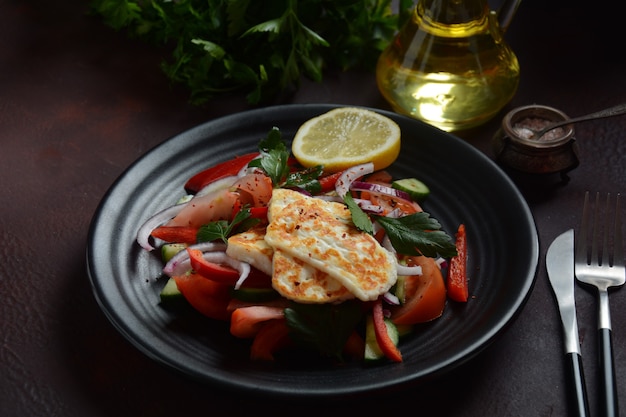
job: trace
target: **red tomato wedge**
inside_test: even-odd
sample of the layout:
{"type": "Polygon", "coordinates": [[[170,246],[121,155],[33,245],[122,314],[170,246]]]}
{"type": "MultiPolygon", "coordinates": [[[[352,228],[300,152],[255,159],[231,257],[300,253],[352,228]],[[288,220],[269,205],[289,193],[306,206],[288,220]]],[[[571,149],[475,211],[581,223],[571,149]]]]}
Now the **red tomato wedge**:
{"type": "Polygon", "coordinates": [[[394,343],[389,336],[387,329],[387,326],[384,321],[383,309],[381,298],[375,302],[372,311],[372,316],[375,334],[377,343],[384,355],[389,359],[395,362],[402,362],[402,356],[396,345],[394,343]]]}
{"type": "Polygon", "coordinates": [[[182,243],[193,244],[197,242],[197,237],[198,228],[181,226],[160,226],[151,231],[151,236],[171,243],[182,243]]]}
{"type": "Polygon", "coordinates": [[[347,355],[354,358],[359,359],[364,359],[365,343],[363,338],[357,331],[353,331],[349,336],[343,351],[347,355]]]}
{"type": "Polygon", "coordinates": [[[177,286],[190,305],[203,315],[213,319],[227,321],[230,317],[230,313],[227,309],[230,299],[230,286],[218,283],[207,279],[194,273],[174,277],[177,286]]]}
{"type": "Polygon", "coordinates": [[[403,305],[391,307],[391,320],[396,324],[413,324],[427,322],[435,319],[441,316],[445,307],[446,297],[446,289],[444,280],[440,269],[433,258],[421,256],[407,258],[407,266],[420,265],[422,268],[422,275],[418,275],[407,277],[405,283],[405,301],[403,305]]]}
{"type": "Polygon", "coordinates": [[[240,196],[241,204],[248,204],[254,207],[263,207],[267,206],[272,196],[273,186],[271,178],[264,174],[258,173],[253,174],[249,174],[242,177],[233,184],[232,189],[238,189],[240,196]]]}
{"type": "Polygon", "coordinates": [[[253,306],[238,308],[234,310],[231,316],[230,331],[233,336],[241,338],[252,338],[258,333],[263,324],[269,320],[284,318],[284,309],[279,307],[264,306],[259,305],[253,306]]]}
{"type": "Polygon", "coordinates": [[[285,319],[276,319],[265,322],[254,338],[251,347],[250,358],[253,360],[259,360],[274,361],[274,353],[280,350],[293,345],[292,341],[289,337],[289,330],[285,319]]]}
{"type": "Polygon", "coordinates": [[[467,277],[467,240],[466,236],[465,225],[461,224],[458,228],[456,235],[456,242],[457,256],[451,258],[449,267],[447,280],[448,296],[452,300],[460,302],[467,302],[469,293],[467,277]]]}
{"type": "Polygon", "coordinates": [[[256,152],[242,155],[230,160],[225,161],[200,172],[189,178],[184,187],[189,193],[195,193],[197,192],[210,183],[219,179],[239,173],[247,164],[260,154],[256,152]]]}

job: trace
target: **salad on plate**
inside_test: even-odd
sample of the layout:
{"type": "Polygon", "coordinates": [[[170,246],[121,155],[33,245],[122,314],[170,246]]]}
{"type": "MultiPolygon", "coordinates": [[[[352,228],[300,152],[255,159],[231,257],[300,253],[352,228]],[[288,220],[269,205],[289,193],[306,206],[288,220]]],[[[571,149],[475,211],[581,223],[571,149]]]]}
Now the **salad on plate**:
{"type": "MultiPolygon", "coordinates": [[[[167,281],[161,293],[163,306],[186,303],[209,319],[227,321],[233,337],[250,340],[250,358],[254,360],[278,360],[284,352],[307,350],[338,361],[354,360],[402,362],[401,336],[414,331],[415,325],[435,320],[442,315],[448,301],[465,302],[469,299],[466,271],[467,248],[464,224],[460,224],[453,237],[441,229],[440,223],[421,208],[429,193],[428,187],[416,178],[395,179],[384,169],[393,162],[387,144],[380,142],[372,148],[365,162],[334,156],[333,164],[321,165],[302,142],[322,124],[325,131],[332,130],[319,119],[303,125],[294,138],[291,153],[278,128],[274,128],[259,142],[258,151],[241,155],[211,167],[187,179],[184,186],[185,193],[177,203],[151,216],[139,229],[136,242],[147,251],[160,249],[167,281]]],[[[370,126],[371,118],[394,124],[391,120],[361,109],[338,108],[332,117],[356,118],[370,126]]],[[[339,123],[341,131],[354,131],[354,118],[350,124],[339,123]]],[[[355,138],[347,134],[343,140],[365,142],[362,135],[355,138]]],[[[392,128],[390,135],[397,138],[399,150],[399,133],[392,128]]]]}

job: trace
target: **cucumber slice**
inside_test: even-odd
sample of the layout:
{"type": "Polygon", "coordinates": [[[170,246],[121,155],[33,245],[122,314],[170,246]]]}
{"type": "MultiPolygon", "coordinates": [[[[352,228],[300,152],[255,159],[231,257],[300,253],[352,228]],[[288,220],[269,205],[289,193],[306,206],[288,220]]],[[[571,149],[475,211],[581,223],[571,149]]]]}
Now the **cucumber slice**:
{"type": "Polygon", "coordinates": [[[173,307],[182,305],[186,304],[186,300],[183,295],[178,288],[174,278],[169,278],[165,285],[160,293],[160,300],[162,305],[168,307],[173,307]]]}
{"type": "Polygon", "coordinates": [[[406,300],[406,292],[405,288],[406,276],[398,276],[397,279],[396,283],[394,286],[393,291],[394,295],[398,298],[401,304],[404,304],[406,300]]]}
{"type": "Polygon", "coordinates": [[[420,202],[424,201],[430,193],[428,186],[421,181],[415,178],[407,178],[405,179],[400,179],[392,182],[392,188],[394,188],[408,193],[415,201],[420,202]]]}
{"type": "Polygon", "coordinates": [[[170,243],[162,245],[161,250],[161,255],[163,262],[167,263],[171,258],[179,252],[187,247],[187,244],[181,243],[170,243]]]}
{"type": "MultiPolygon", "coordinates": [[[[385,357],[376,340],[375,330],[372,317],[369,314],[366,318],[365,347],[364,358],[366,362],[373,362],[382,360],[385,357]]],[[[386,325],[388,334],[392,341],[397,345],[399,338],[399,333],[397,328],[391,320],[385,318],[384,320],[386,325]]]]}

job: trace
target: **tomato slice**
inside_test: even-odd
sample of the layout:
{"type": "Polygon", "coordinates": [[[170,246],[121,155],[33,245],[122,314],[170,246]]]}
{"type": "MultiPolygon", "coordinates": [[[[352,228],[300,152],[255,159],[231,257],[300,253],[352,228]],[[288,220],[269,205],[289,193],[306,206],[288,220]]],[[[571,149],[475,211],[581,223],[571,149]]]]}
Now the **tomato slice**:
{"type": "Polygon", "coordinates": [[[355,330],[351,333],[346,342],[343,352],[350,357],[358,359],[364,359],[365,342],[362,336],[355,330]]]}
{"type": "Polygon", "coordinates": [[[240,178],[233,184],[232,188],[239,191],[241,202],[243,204],[248,204],[254,207],[262,207],[267,206],[272,196],[273,188],[273,184],[271,178],[264,174],[257,173],[246,175],[240,178]]]}
{"type": "Polygon", "coordinates": [[[238,156],[233,159],[225,161],[200,172],[189,178],[184,187],[189,193],[195,193],[210,183],[217,180],[228,176],[235,175],[251,161],[255,158],[259,156],[259,152],[254,152],[238,156]]]}
{"type": "Polygon", "coordinates": [[[433,320],[441,316],[445,307],[446,297],[446,289],[444,280],[440,269],[433,258],[421,256],[407,258],[407,265],[411,266],[418,265],[422,267],[422,275],[418,275],[407,277],[405,284],[405,303],[400,306],[394,306],[390,308],[391,312],[391,320],[396,324],[414,324],[426,322],[433,320]]]}
{"type": "Polygon", "coordinates": [[[174,277],[177,287],[192,307],[205,316],[214,319],[227,321],[230,317],[230,313],[227,308],[230,301],[230,286],[218,283],[207,279],[195,273],[192,273],[174,277]]]}

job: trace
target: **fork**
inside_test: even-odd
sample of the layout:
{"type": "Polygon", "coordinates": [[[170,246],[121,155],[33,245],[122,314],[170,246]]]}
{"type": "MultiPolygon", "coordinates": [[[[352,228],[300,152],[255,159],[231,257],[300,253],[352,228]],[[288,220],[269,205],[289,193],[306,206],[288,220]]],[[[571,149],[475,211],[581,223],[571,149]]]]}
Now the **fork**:
{"type": "Polygon", "coordinates": [[[595,204],[595,209],[590,208],[589,192],[586,192],[584,202],[579,238],[576,243],[575,268],[575,274],[578,281],[596,287],[598,294],[598,346],[601,382],[601,399],[600,404],[603,416],[618,417],[618,400],[613,359],[612,336],[609,303],[609,288],[623,285],[626,280],[626,269],[624,261],[620,205],[620,194],[616,198],[614,219],[611,223],[610,208],[610,194],[607,193],[603,219],[601,213],[600,193],[596,193],[595,204]],[[590,246],[588,240],[588,233],[591,233],[590,246]],[[609,236],[612,228],[612,243],[609,236]]]}

